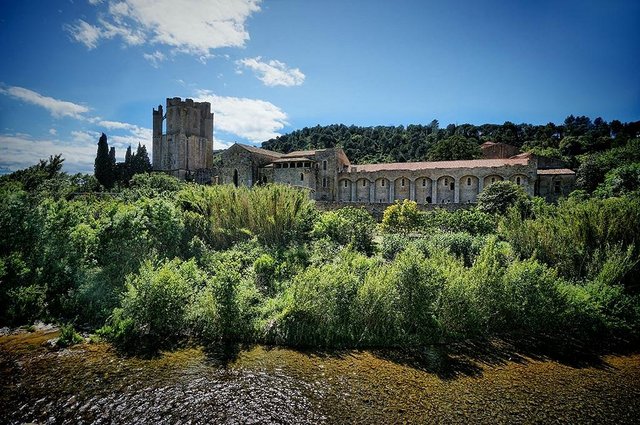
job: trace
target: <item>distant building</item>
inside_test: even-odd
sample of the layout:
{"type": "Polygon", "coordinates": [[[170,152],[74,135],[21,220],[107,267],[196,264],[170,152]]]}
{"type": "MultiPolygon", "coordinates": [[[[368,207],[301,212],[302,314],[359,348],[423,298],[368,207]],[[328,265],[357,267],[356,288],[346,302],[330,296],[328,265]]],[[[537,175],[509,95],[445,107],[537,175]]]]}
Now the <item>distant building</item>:
{"type": "MultiPolygon", "coordinates": [[[[506,158],[453,161],[392,163],[352,165],[343,150],[338,148],[298,151],[285,154],[236,143],[221,154],[221,163],[218,170],[218,183],[251,186],[256,184],[273,182],[287,184],[309,189],[312,198],[320,201],[370,203],[391,203],[397,200],[408,199],[424,204],[474,203],[483,188],[497,181],[509,180],[520,186],[531,195],[540,195],[551,201],[566,195],[573,189],[576,173],[567,169],[538,170],[538,158],[531,154],[522,154],[506,158]]],[[[501,152],[507,152],[507,148],[501,148],[501,152]]]]}
{"type": "Polygon", "coordinates": [[[182,179],[198,176],[198,180],[205,182],[210,180],[209,176],[213,167],[213,127],[214,119],[210,103],[206,102],[194,102],[191,98],[183,101],[178,97],[166,99],[166,115],[164,115],[162,105],[153,110],[153,169],[157,171],[163,171],[182,179]],[[167,122],[163,133],[163,121],[167,122]]]}
{"type": "Polygon", "coordinates": [[[257,184],[280,183],[308,189],[312,198],[319,201],[363,203],[391,203],[397,200],[408,199],[424,204],[474,203],[483,188],[497,181],[509,180],[520,186],[531,195],[540,195],[551,201],[572,192],[576,174],[557,163],[528,153],[518,154],[518,148],[502,143],[486,142],[481,147],[483,159],[457,161],[390,163],[355,165],[351,163],[342,149],[336,148],[297,151],[285,154],[237,143],[221,153],[219,166],[213,167],[213,115],[210,103],[177,98],[166,98],[166,116],[161,105],[153,111],[153,169],[171,174],[182,179],[189,179],[204,183],[232,184],[251,187],[257,184]],[[163,120],[167,124],[163,133],[163,120]]]}

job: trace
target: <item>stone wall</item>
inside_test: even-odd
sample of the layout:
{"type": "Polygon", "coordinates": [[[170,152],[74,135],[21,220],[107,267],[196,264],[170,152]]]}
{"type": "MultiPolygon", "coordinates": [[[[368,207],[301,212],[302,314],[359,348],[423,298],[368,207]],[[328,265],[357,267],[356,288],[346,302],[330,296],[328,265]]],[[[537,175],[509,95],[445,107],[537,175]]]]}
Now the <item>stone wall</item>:
{"type": "MultiPolygon", "coordinates": [[[[330,202],[316,201],[315,204],[320,211],[331,211],[346,207],[362,208],[366,210],[379,221],[382,219],[385,209],[393,204],[385,203],[371,203],[349,202],[330,202]]],[[[436,209],[444,209],[448,211],[454,211],[460,209],[465,209],[470,208],[475,204],[444,204],[438,205],[426,204],[417,204],[419,210],[424,211],[432,211],[436,209]]]]}

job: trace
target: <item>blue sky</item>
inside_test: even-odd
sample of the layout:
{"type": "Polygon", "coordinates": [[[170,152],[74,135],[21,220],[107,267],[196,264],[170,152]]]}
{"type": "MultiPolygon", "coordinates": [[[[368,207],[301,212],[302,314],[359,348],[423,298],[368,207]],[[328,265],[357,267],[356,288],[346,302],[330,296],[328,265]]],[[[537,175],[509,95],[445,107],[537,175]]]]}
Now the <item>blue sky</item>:
{"type": "Polygon", "coordinates": [[[22,168],[54,153],[63,153],[67,172],[92,172],[98,136],[105,131],[121,160],[128,145],[146,144],[151,150],[151,110],[172,96],[210,101],[215,114],[215,149],[226,147],[235,141],[255,144],[302,127],[338,123],[361,125],[427,124],[436,118],[443,127],[450,123],[561,123],[568,114],[632,121],[640,119],[640,1],[468,1],[208,0],[4,0],[0,17],[0,51],[4,52],[0,73],[0,173],[22,168]]]}

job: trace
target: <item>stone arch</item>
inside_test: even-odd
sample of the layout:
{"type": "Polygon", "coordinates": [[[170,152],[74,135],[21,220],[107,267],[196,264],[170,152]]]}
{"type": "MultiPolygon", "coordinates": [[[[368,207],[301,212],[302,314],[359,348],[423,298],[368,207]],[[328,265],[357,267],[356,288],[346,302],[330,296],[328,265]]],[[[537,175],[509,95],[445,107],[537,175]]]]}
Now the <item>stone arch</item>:
{"type": "Polygon", "coordinates": [[[451,176],[442,176],[436,181],[437,187],[437,197],[436,201],[438,204],[443,203],[453,203],[455,200],[456,180],[451,176]]]}
{"type": "Polygon", "coordinates": [[[501,176],[496,174],[492,174],[485,177],[483,183],[483,187],[486,187],[498,181],[502,181],[505,179],[501,176]]]}
{"type": "Polygon", "coordinates": [[[352,182],[347,179],[342,179],[338,181],[338,200],[342,202],[351,202],[351,194],[352,182]]]}
{"type": "Polygon", "coordinates": [[[356,181],[356,202],[370,202],[370,196],[371,182],[365,178],[361,178],[356,181]]]}
{"type": "Polygon", "coordinates": [[[389,190],[390,182],[386,178],[382,177],[375,180],[375,187],[374,194],[375,192],[374,203],[389,203],[389,190]]]}
{"type": "Polygon", "coordinates": [[[525,191],[528,191],[529,184],[527,176],[523,174],[514,174],[508,179],[517,185],[522,187],[525,191]]]}
{"type": "Polygon", "coordinates": [[[394,186],[394,200],[399,200],[410,199],[410,186],[411,184],[409,178],[403,176],[398,178],[393,182],[394,186]]]}
{"type": "Polygon", "coordinates": [[[415,181],[414,185],[415,189],[415,201],[419,204],[425,204],[432,203],[432,189],[433,181],[428,177],[418,177],[415,181]]]}
{"type": "Polygon", "coordinates": [[[470,175],[465,175],[460,179],[459,184],[459,203],[475,203],[479,192],[479,180],[476,176],[470,175]]]}

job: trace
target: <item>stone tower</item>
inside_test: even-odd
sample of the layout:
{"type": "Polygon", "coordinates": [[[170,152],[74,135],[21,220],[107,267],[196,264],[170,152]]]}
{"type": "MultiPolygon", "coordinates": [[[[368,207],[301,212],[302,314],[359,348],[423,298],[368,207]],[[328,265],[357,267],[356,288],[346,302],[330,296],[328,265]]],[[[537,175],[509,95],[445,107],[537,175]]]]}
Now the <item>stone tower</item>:
{"type": "Polygon", "coordinates": [[[182,179],[193,173],[211,169],[213,165],[213,115],[210,103],[206,102],[194,102],[191,98],[184,101],[178,97],[166,99],[166,117],[163,113],[162,105],[159,105],[157,110],[153,108],[153,170],[167,172],[182,179]],[[163,135],[163,121],[166,121],[166,130],[163,135]]]}

